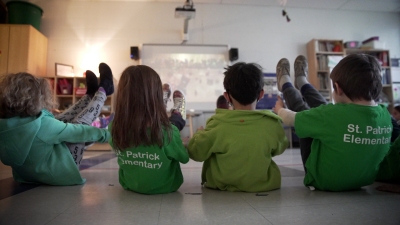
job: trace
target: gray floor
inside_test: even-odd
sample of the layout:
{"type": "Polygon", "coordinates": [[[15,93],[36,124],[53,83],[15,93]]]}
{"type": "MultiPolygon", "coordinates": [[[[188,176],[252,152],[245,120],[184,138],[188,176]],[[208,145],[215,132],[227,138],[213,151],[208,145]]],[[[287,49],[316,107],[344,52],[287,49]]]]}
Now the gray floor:
{"type": "MultiPolygon", "coordinates": [[[[381,184],[379,182],[358,191],[335,193],[331,192],[311,191],[303,186],[302,179],[304,174],[298,149],[288,149],[283,155],[273,158],[281,168],[282,176],[282,188],[278,190],[269,192],[264,196],[257,196],[253,193],[233,193],[207,189],[200,186],[201,163],[190,161],[187,165],[182,165],[185,181],[177,193],[149,196],[123,190],[118,182],[118,166],[115,158],[82,171],[83,176],[88,180],[85,185],[64,187],[40,186],[16,195],[0,200],[0,225],[38,224],[55,225],[88,224],[105,225],[114,224],[230,224],[345,224],[400,224],[400,194],[376,191],[375,187],[381,184]]],[[[10,168],[0,164],[0,178],[3,179],[11,176],[10,168]]],[[[86,157],[93,157],[104,152],[87,152],[86,157]]]]}

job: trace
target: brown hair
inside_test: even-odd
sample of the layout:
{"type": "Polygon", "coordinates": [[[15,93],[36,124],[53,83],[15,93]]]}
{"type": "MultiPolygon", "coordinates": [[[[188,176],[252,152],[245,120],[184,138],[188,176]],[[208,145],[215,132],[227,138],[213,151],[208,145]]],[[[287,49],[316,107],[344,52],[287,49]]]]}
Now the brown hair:
{"type": "Polygon", "coordinates": [[[168,134],[168,140],[171,140],[171,126],[163,101],[163,97],[162,84],[159,75],[150,67],[142,65],[130,66],[124,70],[119,81],[116,99],[115,115],[112,124],[111,134],[114,147],[116,150],[123,151],[130,147],[136,147],[140,145],[150,146],[155,144],[161,147],[164,141],[163,129],[166,129],[168,134]]]}
{"type": "Polygon", "coordinates": [[[0,82],[0,118],[9,118],[17,116],[23,117],[36,116],[44,109],[51,111],[54,106],[52,90],[47,79],[33,76],[32,74],[21,72],[22,73],[9,74],[2,78],[0,82]]]}
{"type": "MultiPolygon", "coordinates": [[[[376,58],[370,55],[364,54],[352,54],[347,56],[338,63],[331,72],[330,77],[334,85],[335,81],[341,88],[347,97],[353,100],[368,100],[368,101],[377,99],[382,89],[382,85],[381,68],[376,58]]],[[[334,86],[335,92],[337,88],[334,86]]]]}

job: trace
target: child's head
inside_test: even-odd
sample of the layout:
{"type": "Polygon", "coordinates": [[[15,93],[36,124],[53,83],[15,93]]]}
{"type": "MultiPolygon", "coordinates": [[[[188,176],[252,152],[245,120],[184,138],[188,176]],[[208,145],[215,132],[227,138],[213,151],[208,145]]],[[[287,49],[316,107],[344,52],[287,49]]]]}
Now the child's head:
{"type": "Polygon", "coordinates": [[[396,105],[393,109],[392,114],[393,118],[397,121],[400,121],[400,105],[396,105]]]}
{"type": "Polygon", "coordinates": [[[44,109],[51,111],[54,106],[52,92],[49,83],[45,78],[36,77],[28,73],[22,72],[21,73],[9,74],[2,78],[0,82],[0,118],[9,118],[17,116],[23,117],[36,116],[44,109]]]}
{"type": "Polygon", "coordinates": [[[377,99],[382,89],[381,76],[381,69],[379,63],[375,57],[365,54],[352,54],[347,56],[338,63],[331,72],[330,77],[332,80],[334,91],[337,92],[337,86],[336,88],[335,83],[339,86],[345,95],[352,101],[357,100],[364,100],[369,101],[377,99]]]}
{"type": "Polygon", "coordinates": [[[163,95],[162,84],[159,75],[150,67],[142,65],[130,66],[125,69],[120,78],[117,91],[115,113],[112,125],[112,129],[111,133],[114,145],[118,150],[123,150],[129,147],[134,147],[140,145],[157,145],[162,146],[163,142],[163,138],[162,127],[170,131],[170,124],[163,101],[163,95]]]}
{"type": "Polygon", "coordinates": [[[216,107],[218,108],[225,109],[229,109],[229,104],[225,97],[223,96],[225,95],[221,95],[217,98],[216,107]]]}
{"type": "Polygon", "coordinates": [[[242,105],[248,105],[253,103],[260,98],[260,93],[263,89],[264,84],[263,77],[262,68],[258,64],[254,63],[246,63],[240,62],[228,67],[225,72],[224,71],[225,76],[223,84],[227,94],[233,98],[242,105]]]}

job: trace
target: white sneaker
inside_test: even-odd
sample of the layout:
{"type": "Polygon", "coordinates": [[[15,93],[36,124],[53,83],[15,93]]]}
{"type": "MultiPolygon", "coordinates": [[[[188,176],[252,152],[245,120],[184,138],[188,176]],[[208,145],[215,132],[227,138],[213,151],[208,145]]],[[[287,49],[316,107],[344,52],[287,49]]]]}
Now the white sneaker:
{"type": "Polygon", "coordinates": [[[175,90],[173,94],[173,98],[174,106],[171,108],[171,112],[175,111],[175,110],[179,112],[184,120],[186,120],[186,104],[185,95],[179,90],[175,90]]]}

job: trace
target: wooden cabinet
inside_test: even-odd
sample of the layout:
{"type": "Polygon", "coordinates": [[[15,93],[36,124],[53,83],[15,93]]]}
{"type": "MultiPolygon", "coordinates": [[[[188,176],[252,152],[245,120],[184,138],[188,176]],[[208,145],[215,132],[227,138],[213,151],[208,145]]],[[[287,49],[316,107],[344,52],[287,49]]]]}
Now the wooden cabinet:
{"type": "Polygon", "coordinates": [[[390,54],[389,50],[377,49],[345,49],[346,55],[357,53],[362,53],[374,56],[376,58],[377,58],[380,63],[381,67],[382,85],[382,91],[381,95],[378,100],[378,103],[385,104],[391,112],[393,109],[394,105],[393,92],[391,72],[391,65],[390,54]]]}
{"type": "Polygon", "coordinates": [[[343,40],[316,39],[313,39],[307,43],[307,53],[309,72],[308,79],[311,84],[325,97],[328,102],[332,102],[332,94],[333,88],[329,77],[331,69],[345,56],[344,48],[343,44],[343,40]]]}
{"type": "Polygon", "coordinates": [[[30,25],[16,25],[2,24],[0,27],[0,77],[8,73],[27,72],[37,76],[46,76],[47,67],[47,50],[48,40],[43,34],[30,25]]]}

